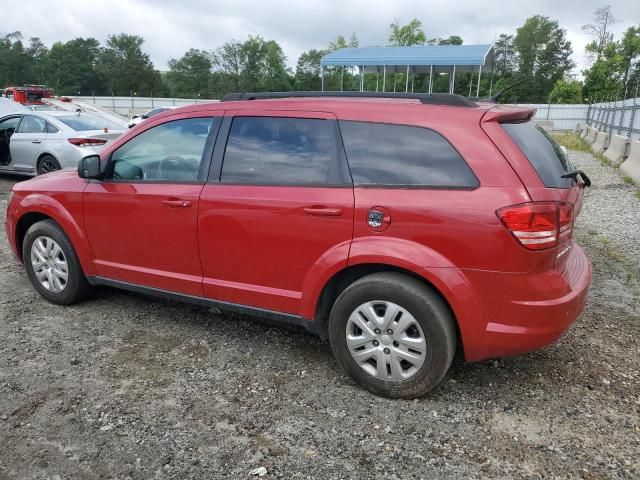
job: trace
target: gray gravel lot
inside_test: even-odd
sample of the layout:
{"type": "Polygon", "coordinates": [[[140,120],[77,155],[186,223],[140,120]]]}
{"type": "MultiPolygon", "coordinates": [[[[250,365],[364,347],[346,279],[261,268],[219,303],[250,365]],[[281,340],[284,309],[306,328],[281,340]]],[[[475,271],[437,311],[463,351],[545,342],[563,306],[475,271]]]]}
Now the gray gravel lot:
{"type": "MultiPolygon", "coordinates": [[[[556,344],[536,353],[477,364],[456,362],[441,386],[420,401],[395,401],[375,397],[355,386],[334,362],[328,345],[306,334],[231,315],[219,315],[191,306],[163,302],[106,288],[84,303],[70,307],[51,306],[36,294],[21,266],[15,262],[4,239],[0,244],[0,479],[47,478],[256,478],[249,471],[266,467],[266,478],[640,478],[640,200],[613,168],[601,166],[591,155],[572,153],[572,161],[589,173],[593,181],[578,224],[577,236],[594,264],[594,280],[587,309],[575,327],[556,344]]],[[[7,191],[17,179],[0,175],[0,215],[4,217],[7,191]]]]}

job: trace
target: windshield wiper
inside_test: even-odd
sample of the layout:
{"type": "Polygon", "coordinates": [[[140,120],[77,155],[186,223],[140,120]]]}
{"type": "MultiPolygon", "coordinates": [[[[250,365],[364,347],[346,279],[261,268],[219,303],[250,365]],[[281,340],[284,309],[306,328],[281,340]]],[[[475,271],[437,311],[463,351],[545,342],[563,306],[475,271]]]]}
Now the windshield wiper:
{"type": "Polygon", "coordinates": [[[591,186],[591,181],[587,175],[581,170],[575,170],[562,175],[560,176],[563,178],[573,178],[577,183],[577,177],[579,176],[582,180],[584,184],[587,188],[591,186]]]}

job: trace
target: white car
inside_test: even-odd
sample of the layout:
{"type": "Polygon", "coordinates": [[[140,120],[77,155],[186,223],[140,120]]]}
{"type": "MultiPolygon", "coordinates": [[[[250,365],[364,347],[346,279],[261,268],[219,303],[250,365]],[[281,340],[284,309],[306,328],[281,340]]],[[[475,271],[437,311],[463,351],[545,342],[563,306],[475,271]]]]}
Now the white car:
{"type": "Polygon", "coordinates": [[[66,168],[77,168],[79,160],[85,156],[98,153],[109,143],[117,138],[126,131],[123,127],[106,119],[93,114],[62,111],[34,112],[18,112],[0,117],[0,172],[7,172],[37,175],[66,168]]]}
{"type": "Polygon", "coordinates": [[[141,115],[136,115],[132,116],[129,122],[129,128],[131,128],[138,124],[144,120],[149,118],[160,113],[173,109],[178,107],[159,107],[151,110],[141,115]]]}

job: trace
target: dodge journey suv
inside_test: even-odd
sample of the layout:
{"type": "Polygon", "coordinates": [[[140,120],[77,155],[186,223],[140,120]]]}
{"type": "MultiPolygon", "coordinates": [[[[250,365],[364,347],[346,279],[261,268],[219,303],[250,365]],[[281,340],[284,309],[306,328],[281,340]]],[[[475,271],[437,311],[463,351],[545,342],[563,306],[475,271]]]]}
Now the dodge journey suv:
{"type": "Polygon", "coordinates": [[[592,266],[572,237],[588,177],[571,166],[561,148],[532,121],[533,109],[501,106],[444,94],[390,94],[288,93],[227,95],[221,102],[187,106],[156,115],[108,146],[101,154],[82,158],[77,170],[62,170],[14,185],[5,223],[9,242],[37,291],[50,302],[69,305],[86,297],[94,286],[104,285],[298,324],[329,340],[338,363],[358,384],[382,396],[409,398],[421,396],[441,382],[458,350],[468,362],[532,351],[557,340],[578,317],[586,303],[592,266]]]}

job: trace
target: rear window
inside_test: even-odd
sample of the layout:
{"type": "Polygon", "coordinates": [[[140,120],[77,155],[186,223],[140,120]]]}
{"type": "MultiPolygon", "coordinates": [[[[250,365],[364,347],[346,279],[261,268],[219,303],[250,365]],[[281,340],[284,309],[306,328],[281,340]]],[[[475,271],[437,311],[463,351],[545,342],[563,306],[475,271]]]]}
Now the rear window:
{"type": "Polygon", "coordinates": [[[340,127],[347,156],[353,179],[355,185],[361,185],[455,188],[473,188],[479,185],[477,179],[462,157],[443,136],[432,130],[411,126],[351,121],[340,121],[340,127]]]}
{"type": "Polygon", "coordinates": [[[532,121],[516,123],[505,123],[501,125],[520,148],[537,172],[546,187],[551,188],[571,188],[576,183],[570,178],[562,178],[562,175],[572,170],[570,163],[560,147],[542,128],[532,121]]]}
{"type": "Polygon", "coordinates": [[[82,115],[57,116],[56,118],[74,130],[81,131],[102,130],[106,127],[110,130],[123,130],[123,127],[106,119],[95,116],[80,114],[82,115]]]}

